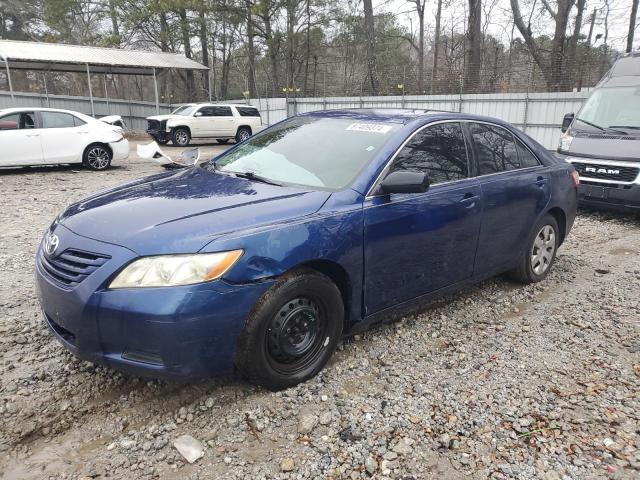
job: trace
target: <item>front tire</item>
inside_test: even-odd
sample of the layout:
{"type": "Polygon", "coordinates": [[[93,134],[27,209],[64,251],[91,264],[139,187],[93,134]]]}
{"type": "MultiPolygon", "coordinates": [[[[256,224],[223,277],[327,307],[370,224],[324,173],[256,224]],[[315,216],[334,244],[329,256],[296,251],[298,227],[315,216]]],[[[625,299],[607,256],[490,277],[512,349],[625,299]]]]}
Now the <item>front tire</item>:
{"type": "Polygon", "coordinates": [[[288,388],[305,381],[314,376],[323,368],[335,350],[342,332],[344,319],[344,305],[340,291],[328,277],[316,271],[303,269],[293,271],[280,278],[257,302],[245,323],[244,329],[240,336],[236,358],[236,365],[240,373],[252,382],[273,390],[288,388]]]}
{"type": "Polygon", "coordinates": [[[518,267],[509,273],[512,278],[518,281],[526,284],[539,282],[546,278],[555,260],[560,238],[558,225],[556,220],[551,214],[546,214],[538,223],[534,229],[527,243],[527,248],[522,258],[518,267]]]}
{"type": "Polygon", "coordinates": [[[88,146],[85,150],[83,157],[83,164],[88,168],[95,171],[99,171],[106,170],[110,166],[113,156],[111,150],[105,145],[100,143],[96,143],[88,146]]]}
{"type": "Polygon", "coordinates": [[[177,146],[181,147],[185,147],[189,145],[191,139],[189,130],[185,128],[175,128],[172,133],[172,143],[177,146]]]}
{"type": "Polygon", "coordinates": [[[251,137],[252,133],[250,128],[248,127],[240,127],[237,132],[235,137],[236,143],[239,143],[246,140],[251,137]]]}

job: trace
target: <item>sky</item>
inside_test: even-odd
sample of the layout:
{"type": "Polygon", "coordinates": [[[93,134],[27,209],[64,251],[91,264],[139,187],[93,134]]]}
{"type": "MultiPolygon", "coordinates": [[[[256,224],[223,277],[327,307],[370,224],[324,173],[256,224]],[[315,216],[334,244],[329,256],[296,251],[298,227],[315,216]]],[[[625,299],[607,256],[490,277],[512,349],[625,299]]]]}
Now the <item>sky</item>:
{"type": "MultiPolygon", "coordinates": [[[[632,0],[609,0],[609,35],[607,43],[611,48],[624,51],[626,43],[632,0]]],[[[483,15],[483,23],[487,17],[491,20],[486,25],[487,31],[507,44],[512,33],[512,25],[510,0],[483,0],[483,8],[490,15],[483,15]]],[[[417,15],[415,11],[415,4],[404,0],[373,0],[374,10],[394,13],[400,22],[410,28],[417,30],[417,15]]],[[[442,24],[450,27],[452,20],[458,31],[463,31],[466,12],[467,0],[443,0],[442,24]]],[[[587,0],[581,33],[587,35],[592,11],[596,8],[596,19],[594,25],[593,39],[598,34],[605,34],[605,22],[606,0],[587,0]]],[[[437,5],[437,0],[427,0],[427,9],[425,17],[425,23],[427,35],[432,37],[435,26],[435,16],[437,5]]],[[[538,15],[533,16],[538,20],[532,26],[533,33],[544,32],[552,36],[554,25],[549,16],[538,15]]],[[[523,16],[527,16],[530,11],[530,6],[535,0],[520,0],[520,6],[523,16]]],[[[640,49],[640,26],[636,26],[634,49],[640,49]]],[[[568,30],[568,34],[573,28],[573,20],[576,10],[574,6],[568,30]]],[[[596,46],[602,45],[603,37],[592,43],[596,46]]],[[[537,0],[536,5],[539,12],[541,2],[537,0]]],[[[551,5],[555,4],[554,0],[550,0],[551,5]]],[[[515,35],[520,36],[516,28],[515,35]]]]}

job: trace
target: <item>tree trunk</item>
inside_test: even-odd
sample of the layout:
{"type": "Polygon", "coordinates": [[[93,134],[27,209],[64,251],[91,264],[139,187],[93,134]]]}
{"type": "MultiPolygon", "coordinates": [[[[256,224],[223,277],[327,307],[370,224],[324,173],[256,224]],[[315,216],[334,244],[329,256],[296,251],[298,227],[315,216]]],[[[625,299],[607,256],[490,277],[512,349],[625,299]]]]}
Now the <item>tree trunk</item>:
{"type": "MultiPolygon", "coordinates": [[[[202,61],[203,65],[209,68],[209,55],[208,42],[207,21],[204,9],[199,10],[199,22],[200,26],[199,33],[200,41],[202,49],[202,61]]],[[[203,86],[203,90],[210,95],[209,70],[205,70],[207,71],[203,71],[203,76],[202,80],[203,86]]]]}
{"type": "MultiPolygon", "coordinates": [[[[192,58],[191,40],[186,9],[182,8],[177,11],[180,18],[180,26],[185,56],[190,59],[192,58]]],[[[186,70],[186,77],[187,99],[189,101],[193,101],[195,97],[195,86],[193,70],[186,70]]]]}
{"type": "Polygon", "coordinates": [[[293,64],[294,46],[294,31],[296,0],[287,0],[286,8],[287,12],[287,43],[286,66],[286,85],[287,89],[293,88],[294,84],[294,68],[293,64]]]}
{"type": "Polygon", "coordinates": [[[115,0],[109,0],[109,9],[110,17],[112,25],[112,34],[114,38],[118,45],[120,45],[120,33],[119,29],[118,18],[115,2],[115,0]]]}
{"type": "Polygon", "coordinates": [[[435,31],[434,48],[433,65],[431,74],[430,93],[433,94],[435,93],[435,85],[437,80],[438,60],[439,51],[440,45],[440,32],[441,20],[442,4],[442,0],[438,0],[437,6],[436,19],[435,31]]]}
{"type": "Polygon", "coordinates": [[[246,0],[247,35],[248,39],[248,75],[249,97],[252,98],[257,98],[257,89],[255,81],[256,80],[255,71],[255,58],[254,35],[254,27],[252,17],[252,4],[251,0],[246,0]]]}
{"type": "Polygon", "coordinates": [[[419,19],[419,27],[418,50],[418,89],[420,95],[426,93],[424,87],[424,24],[425,4],[424,0],[422,2],[418,1],[416,5],[418,11],[419,19]]]}
{"type": "Polygon", "coordinates": [[[584,10],[586,5],[586,0],[577,0],[577,11],[574,25],[574,29],[569,44],[568,57],[566,65],[567,65],[567,70],[563,78],[564,82],[563,83],[564,89],[571,89],[574,80],[577,76],[577,49],[582,23],[584,10]]]}
{"type": "Polygon", "coordinates": [[[466,91],[472,93],[480,91],[481,47],[481,24],[482,0],[469,0],[469,11],[466,40],[467,42],[465,62],[465,76],[464,87],[466,91]]]}
{"type": "Polygon", "coordinates": [[[630,17],[629,28],[627,37],[626,52],[629,53],[632,51],[636,24],[636,19],[637,17],[640,0],[633,0],[630,17]]]}
{"type": "Polygon", "coordinates": [[[311,19],[310,4],[310,0],[306,0],[306,14],[307,18],[306,33],[306,44],[305,67],[305,71],[303,91],[305,95],[307,95],[307,91],[309,72],[309,65],[311,48],[310,45],[310,37],[311,19]]]}
{"type": "Polygon", "coordinates": [[[555,21],[555,29],[552,43],[550,78],[547,78],[547,86],[550,91],[559,91],[566,82],[563,82],[563,75],[566,73],[564,68],[566,59],[565,56],[566,32],[569,19],[569,13],[573,5],[574,0],[557,0],[557,11],[555,21]]]}
{"type": "Polygon", "coordinates": [[[372,0],[363,0],[364,8],[364,21],[367,40],[366,50],[368,79],[371,90],[371,95],[378,95],[379,86],[378,85],[377,70],[375,50],[374,12],[373,14],[372,0]]]}

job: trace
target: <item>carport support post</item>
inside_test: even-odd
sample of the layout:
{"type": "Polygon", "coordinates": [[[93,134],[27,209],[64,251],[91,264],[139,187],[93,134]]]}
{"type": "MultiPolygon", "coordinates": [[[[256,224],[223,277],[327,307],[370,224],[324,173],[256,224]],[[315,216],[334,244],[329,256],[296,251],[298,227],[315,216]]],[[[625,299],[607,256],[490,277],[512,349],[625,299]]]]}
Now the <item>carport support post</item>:
{"type": "Polygon", "coordinates": [[[155,97],[156,114],[159,115],[160,113],[159,100],[158,85],[157,83],[156,68],[153,68],[154,91],[155,97]]]}
{"type": "Polygon", "coordinates": [[[9,60],[8,58],[4,58],[5,67],[7,76],[10,93],[13,102],[14,101],[15,101],[11,77],[9,64],[9,60]]]}
{"type": "Polygon", "coordinates": [[[93,99],[91,81],[89,65],[87,62],[86,64],[87,80],[88,84],[89,94],[91,106],[91,113],[94,118],[95,118],[94,102],[93,99]]]}

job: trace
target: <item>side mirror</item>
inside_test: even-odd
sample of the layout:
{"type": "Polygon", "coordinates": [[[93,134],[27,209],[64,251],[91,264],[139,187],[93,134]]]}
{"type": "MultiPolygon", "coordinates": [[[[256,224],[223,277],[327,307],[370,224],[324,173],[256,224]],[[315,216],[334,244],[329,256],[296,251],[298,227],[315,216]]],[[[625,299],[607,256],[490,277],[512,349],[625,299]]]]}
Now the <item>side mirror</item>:
{"type": "Polygon", "coordinates": [[[399,193],[422,193],[427,191],[429,187],[429,181],[427,176],[425,173],[409,171],[396,171],[389,174],[383,181],[380,186],[380,190],[386,194],[399,193]]]}
{"type": "Polygon", "coordinates": [[[202,112],[199,111],[194,113],[194,117],[201,117],[203,115],[202,112]]]}
{"type": "Polygon", "coordinates": [[[575,117],[575,113],[569,113],[564,116],[562,123],[561,129],[562,133],[565,133],[569,128],[573,121],[575,117]]]}

